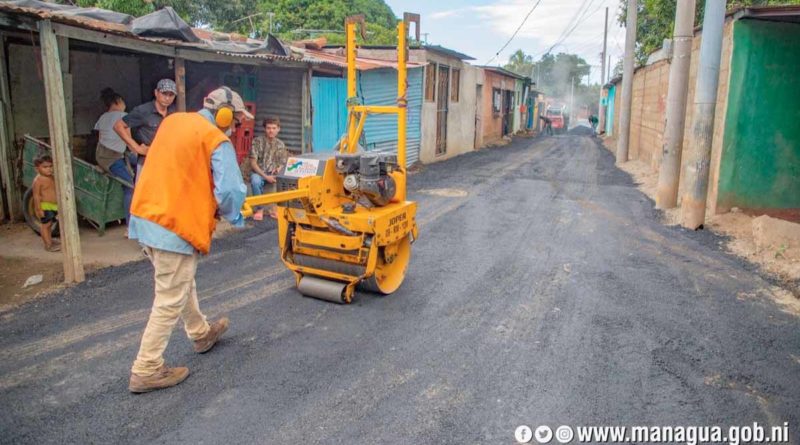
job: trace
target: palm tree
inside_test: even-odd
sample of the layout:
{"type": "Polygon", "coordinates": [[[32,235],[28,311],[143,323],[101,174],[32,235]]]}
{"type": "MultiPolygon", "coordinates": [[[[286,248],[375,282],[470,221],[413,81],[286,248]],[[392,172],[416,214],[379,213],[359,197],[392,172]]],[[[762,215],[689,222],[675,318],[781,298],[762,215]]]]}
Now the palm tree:
{"type": "Polygon", "coordinates": [[[511,55],[508,62],[504,68],[521,75],[530,75],[533,64],[533,59],[531,55],[526,55],[523,50],[519,49],[511,55]]]}

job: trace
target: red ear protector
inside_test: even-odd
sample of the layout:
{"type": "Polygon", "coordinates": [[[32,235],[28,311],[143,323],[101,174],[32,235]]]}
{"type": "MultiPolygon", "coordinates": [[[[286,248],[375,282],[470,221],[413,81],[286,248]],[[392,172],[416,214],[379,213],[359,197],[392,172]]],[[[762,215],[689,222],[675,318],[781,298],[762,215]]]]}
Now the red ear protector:
{"type": "Polygon", "coordinates": [[[218,127],[223,128],[229,128],[233,123],[234,117],[233,96],[231,90],[227,87],[223,86],[222,88],[226,94],[226,103],[219,105],[215,114],[215,122],[218,127]]]}

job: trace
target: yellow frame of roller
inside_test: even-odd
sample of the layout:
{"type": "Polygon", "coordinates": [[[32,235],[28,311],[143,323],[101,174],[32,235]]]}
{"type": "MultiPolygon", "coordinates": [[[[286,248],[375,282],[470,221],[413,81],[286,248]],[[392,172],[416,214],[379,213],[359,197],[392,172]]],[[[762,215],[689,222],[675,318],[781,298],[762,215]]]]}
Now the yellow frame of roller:
{"type": "Polygon", "coordinates": [[[382,207],[366,208],[358,207],[354,213],[343,213],[342,204],[354,201],[344,195],[343,176],[335,171],[335,160],[327,160],[323,175],[299,178],[297,190],[247,197],[241,213],[246,217],[253,215],[253,206],[258,206],[299,200],[304,208],[281,207],[278,216],[278,233],[282,261],[294,274],[298,287],[302,278],[307,275],[346,284],[341,297],[344,303],[350,303],[357,284],[365,280],[369,289],[385,294],[392,294],[402,283],[410,257],[410,244],[417,238],[416,203],[406,200],[407,59],[407,36],[409,23],[416,23],[416,36],[419,41],[419,14],[404,13],[404,20],[397,24],[398,39],[397,50],[398,94],[396,106],[369,106],[356,104],[356,25],[360,26],[361,35],[364,36],[364,15],[348,17],[345,22],[347,57],[348,131],[339,144],[341,153],[356,153],[368,114],[396,114],[398,118],[398,169],[391,174],[396,183],[396,194],[392,203],[382,207]],[[295,253],[357,268],[361,273],[344,273],[296,264],[292,257],[295,253]],[[351,232],[353,236],[332,230],[331,219],[351,232]],[[290,222],[295,225],[294,236],[289,233],[290,222]]]}

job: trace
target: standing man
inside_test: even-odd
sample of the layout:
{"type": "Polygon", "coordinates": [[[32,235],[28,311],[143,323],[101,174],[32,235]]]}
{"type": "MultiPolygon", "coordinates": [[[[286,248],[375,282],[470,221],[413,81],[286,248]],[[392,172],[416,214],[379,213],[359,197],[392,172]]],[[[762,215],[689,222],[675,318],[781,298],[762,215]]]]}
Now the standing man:
{"type": "Polygon", "coordinates": [[[589,122],[591,126],[592,130],[592,136],[596,136],[597,134],[597,128],[599,120],[597,116],[593,114],[589,116],[589,122]]]}
{"type": "Polygon", "coordinates": [[[539,115],[540,119],[544,122],[544,133],[551,136],[553,135],[552,124],[552,120],[545,115],[539,115]]]}
{"type": "Polygon", "coordinates": [[[176,111],[174,103],[178,88],[172,79],[160,79],[154,91],[154,100],[138,105],[128,114],[114,124],[114,130],[132,151],[138,155],[136,177],[137,183],[150,146],[153,142],[157,131],[164,118],[176,111]]]}
{"type": "Polygon", "coordinates": [[[233,146],[227,136],[235,122],[254,118],[245,108],[241,97],[226,86],[211,92],[204,100],[204,109],[195,113],[174,113],[164,120],[148,151],[148,169],[143,169],[135,190],[131,210],[130,238],[139,240],[154,267],[155,295],[151,313],[142,337],[140,349],[131,369],[129,391],[136,393],[147,392],[177,385],[188,376],[189,370],[185,367],[168,368],[164,363],[163,354],[178,317],[183,320],[186,333],[194,343],[194,351],[201,354],[210,350],[228,327],[230,321],[225,316],[210,325],[199,308],[195,282],[195,276],[199,255],[209,252],[217,215],[224,217],[236,227],[244,227],[244,221],[240,212],[246,192],[233,146]]]}

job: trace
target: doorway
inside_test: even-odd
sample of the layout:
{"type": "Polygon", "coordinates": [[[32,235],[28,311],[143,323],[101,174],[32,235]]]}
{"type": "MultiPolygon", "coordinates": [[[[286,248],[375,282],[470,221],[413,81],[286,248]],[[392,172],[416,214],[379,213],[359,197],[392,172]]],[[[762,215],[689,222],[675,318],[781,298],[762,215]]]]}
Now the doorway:
{"type": "Polygon", "coordinates": [[[512,115],[514,108],[514,92],[509,90],[504,90],[503,92],[502,119],[503,137],[512,133],[513,119],[513,115],[512,115]]]}
{"type": "Polygon", "coordinates": [[[437,113],[436,140],[435,155],[439,156],[446,153],[447,139],[447,124],[449,95],[449,66],[439,65],[438,68],[437,93],[437,113]]]}
{"type": "Polygon", "coordinates": [[[482,133],[482,102],[483,100],[482,85],[476,85],[476,105],[475,124],[474,145],[474,149],[477,149],[481,147],[482,133]]]}

